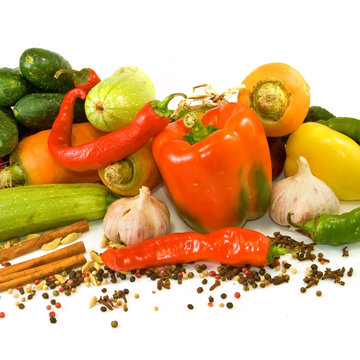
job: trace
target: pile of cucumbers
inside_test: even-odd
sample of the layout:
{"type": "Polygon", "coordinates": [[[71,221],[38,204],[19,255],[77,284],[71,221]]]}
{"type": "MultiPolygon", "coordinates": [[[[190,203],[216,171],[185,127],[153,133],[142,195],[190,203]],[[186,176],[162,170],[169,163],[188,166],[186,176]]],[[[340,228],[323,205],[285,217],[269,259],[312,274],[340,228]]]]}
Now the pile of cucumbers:
{"type": "MultiPolygon", "coordinates": [[[[57,53],[48,50],[37,48],[31,48],[24,51],[21,55],[18,68],[0,68],[0,158],[9,154],[13,151],[21,137],[41,130],[50,129],[59,111],[62,100],[66,93],[74,87],[73,76],[71,72],[65,72],[57,78],[53,77],[58,70],[71,70],[72,68],[68,61],[57,53]]],[[[74,118],[75,122],[87,121],[84,109],[84,102],[80,98],[75,107],[75,113],[74,118]]]]}

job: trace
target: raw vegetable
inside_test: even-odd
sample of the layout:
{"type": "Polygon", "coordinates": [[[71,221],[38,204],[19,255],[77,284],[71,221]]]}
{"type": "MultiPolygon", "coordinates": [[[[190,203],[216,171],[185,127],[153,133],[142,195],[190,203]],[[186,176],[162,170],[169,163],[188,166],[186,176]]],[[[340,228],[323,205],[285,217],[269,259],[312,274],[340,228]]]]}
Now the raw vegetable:
{"type": "MultiPolygon", "coordinates": [[[[53,159],[48,149],[48,141],[50,130],[44,130],[30,136],[26,137],[20,141],[18,145],[10,156],[10,166],[5,167],[0,173],[0,188],[20,185],[41,184],[62,183],[95,182],[100,180],[97,171],[76,172],[63,167],[53,159]]],[[[95,128],[89,123],[74,124],[71,136],[71,141],[74,146],[80,145],[91,141],[104,135],[104,133],[95,128]]]]}
{"type": "Polygon", "coordinates": [[[10,107],[14,105],[19,99],[29,92],[30,92],[32,87],[21,73],[19,69],[0,68],[0,107],[10,107]]]}
{"type": "Polygon", "coordinates": [[[61,69],[71,69],[71,66],[67,60],[57,53],[45,49],[37,48],[30,48],[23,52],[20,58],[20,68],[21,72],[28,81],[39,89],[49,92],[54,92],[65,93],[74,87],[73,78],[72,74],[64,74],[61,78],[57,79],[54,76],[57,71],[61,69]]]}
{"type": "Polygon", "coordinates": [[[155,89],[153,83],[146,74],[136,67],[124,67],[119,69],[111,76],[102,81],[89,92],[85,102],[85,109],[86,115],[90,122],[97,128],[103,131],[110,132],[126,127],[132,122],[139,111],[146,103],[155,99],[155,89]]]}
{"type": "Polygon", "coordinates": [[[161,183],[162,179],[152,154],[152,141],[150,140],[138,150],[121,160],[104,168],[100,168],[98,171],[100,177],[105,186],[106,186],[113,192],[123,196],[134,196],[138,194],[141,187],[145,186],[153,190],[161,183]]]}
{"type": "Polygon", "coordinates": [[[257,68],[247,76],[243,82],[245,88],[239,91],[238,101],[243,104],[251,107],[258,115],[264,127],[267,136],[272,137],[277,137],[286,135],[297,129],[304,120],[308,112],[310,104],[310,98],[309,87],[300,73],[289,65],[282,63],[268,63],[257,68]]]}
{"type": "Polygon", "coordinates": [[[295,132],[291,134],[287,142],[286,151],[287,155],[284,167],[285,176],[293,176],[297,171],[297,159],[301,156],[306,158],[314,176],[320,179],[330,186],[340,200],[360,200],[360,145],[349,137],[324,125],[314,122],[309,122],[301,125],[295,132]]]}
{"type": "Polygon", "coordinates": [[[281,137],[267,137],[268,144],[270,152],[272,169],[272,179],[273,181],[279,177],[283,170],[284,165],[286,156],[285,145],[284,139],[281,137]]]}
{"type": "MultiPolygon", "coordinates": [[[[16,103],[13,109],[14,115],[17,122],[20,123],[29,129],[39,131],[51,128],[59,112],[61,104],[65,94],[55,93],[36,93],[34,94],[30,94],[23,97],[16,103]]],[[[84,101],[78,99],[75,105],[74,114],[74,122],[82,122],[87,121],[84,108],[84,101]]]]}
{"type": "Polygon", "coordinates": [[[52,228],[69,224],[83,219],[92,220],[103,218],[108,207],[116,198],[105,186],[98,184],[49,184],[47,185],[31,185],[0,190],[0,241],[24,235],[30,233],[42,231],[52,228]]]}
{"type": "Polygon", "coordinates": [[[168,233],[170,229],[170,214],[166,205],[160,200],[150,194],[150,189],[146,187],[142,187],[138,195],[133,197],[123,198],[114,201],[109,207],[103,221],[104,234],[112,241],[118,242],[122,242],[127,245],[135,244],[149,239],[155,237],[164,235],[168,233]]]}
{"type": "Polygon", "coordinates": [[[229,103],[205,113],[202,120],[191,114],[170,124],[153,139],[153,154],[165,184],[178,210],[179,214],[187,224],[199,232],[205,233],[231,226],[241,226],[248,219],[254,219],[264,214],[270,202],[272,169],[270,155],[266,137],[263,127],[255,112],[246,106],[238,103],[229,103]],[[191,131],[191,139],[198,141],[192,145],[185,140],[189,138],[190,128],[185,127],[184,122],[193,127],[191,131]],[[213,128],[219,129],[212,132],[213,128]]]}
{"type": "Polygon", "coordinates": [[[325,213],[330,214],[339,214],[340,203],[333,191],[327,184],[312,175],[310,168],[305,158],[301,156],[297,162],[298,166],[298,170],[295,175],[281,180],[273,186],[269,212],[272,219],[279,225],[288,225],[287,217],[289,212],[292,212],[292,221],[301,225],[321,214],[325,213]]]}
{"type": "Polygon", "coordinates": [[[323,108],[319,106],[310,106],[308,113],[304,121],[305,122],[315,122],[319,120],[327,120],[335,117],[334,115],[324,108],[323,108]]]}
{"type": "Polygon", "coordinates": [[[2,157],[9,154],[13,151],[16,146],[18,142],[18,137],[19,135],[17,125],[12,113],[11,109],[0,108],[0,157],[2,157]]]}
{"type": "Polygon", "coordinates": [[[360,208],[354,208],[352,211],[338,215],[322,214],[307,222],[303,225],[295,223],[291,219],[291,213],[288,214],[288,222],[290,226],[297,228],[299,232],[309,236],[314,242],[322,244],[341,245],[352,243],[360,241],[360,208]]]}
{"type": "Polygon", "coordinates": [[[66,94],[61,106],[59,114],[53,125],[49,138],[48,144],[50,152],[56,161],[66,167],[78,171],[93,170],[105,167],[115,162],[123,159],[139,149],[155,135],[163,129],[170,122],[169,115],[168,104],[177,94],[171,95],[161,102],[157,100],[152,101],[146,104],[136,116],[133,122],[126,127],[106,135],[94,141],[80,146],[71,147],[71,127],[73,119],[73,109],[75,101],[79,97],[85,99],[86,95],[86,91],[80,88],[75,88],[66,94]]]}
{"type": "Polygon", "coordinates": [[[359,144],[360,146],[360,120],[354,118],[344,117],[336,117],[326,120],[320,120],[316,122],[318,123],[327,126],[333,130],[337,131],[349,137],[359,144]]]}
{"type": "Polygon", "coordinates": [[[195,232],[173,233],[155,238],[133,245],[121,248],[116,250],[110,247],[100,256],[106,266],[115,271],[121,271],[134,270],[202,260],[212,260],[223,264],[236,266],[247,265],[261,266],[272,262],[278,256],[288,253],[287,249],[278,247],[272,243],[268,237],[256,231],[233,227],[222,229],[211,234],[203,235],[195,232]]]}

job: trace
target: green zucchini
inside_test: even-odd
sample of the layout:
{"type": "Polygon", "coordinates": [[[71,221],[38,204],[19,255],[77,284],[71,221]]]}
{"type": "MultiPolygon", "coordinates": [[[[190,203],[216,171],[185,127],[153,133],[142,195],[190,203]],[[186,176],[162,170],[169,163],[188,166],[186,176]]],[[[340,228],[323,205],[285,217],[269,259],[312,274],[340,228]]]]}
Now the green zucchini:
{"type": "Polygon", "coordinates": [[[21,72],[28,81],[39,89],[48,92],[60,92],[65,93],[74,87],[73,74],[65,73],[57,79],[54,76],[57,71],[63,69],[71,69],[71,66],[67,60],[57,53],[45,49],[37,48],[30,48],[23,52],[20,58],[20,63],[19,63],[21,72]]]}
{"type": "MultiPolygon", "coordinates": [[[[30,94],[25,96],[18,101],[13,108],[14,115],[17,122],[29,129],[34,130],[45,130],[51,128],[59,112],[61,104],[65,94],[55,93],[37,93],[35,94],[30,94]]],[[[87,121],[84,106],[84,100],[78,99],[75,105],[74,112],[74,123],[87,121]]]]}
{"type": "Polygon", "coordinates": [[[11,188],[0,189],[0,241],[2,241],[27,234],[46,230],[69,224],[84,219],[89,220],[96,220],[104,217],[108,207],[118,196],[114,194],[104,186],[100,184],[46,184],[42,185],[30,185],[11,188]]]}
{"type": "Polygon", "coordinates": [[[30,84],[21,73],[19,69],[0,68],[0,107],[10,107],[14,105],[19,99],[28,93],[31,92],[32,88],[30,84]]]}
{"type": "MultiPolygon", "coordinates": [[[[10,154],[14,149],[18,143],[19,134],[17,125],[11,110],[12,109],[0,108],[0,157],[10,154]]],[[[1,217],[1,212],[0,215],[1,217]]]]}

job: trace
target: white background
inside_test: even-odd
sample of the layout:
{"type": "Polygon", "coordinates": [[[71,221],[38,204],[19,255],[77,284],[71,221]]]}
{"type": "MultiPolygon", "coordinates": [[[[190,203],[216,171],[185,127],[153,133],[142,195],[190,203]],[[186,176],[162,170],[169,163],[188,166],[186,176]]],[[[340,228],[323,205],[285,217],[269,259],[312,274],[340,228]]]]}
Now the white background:
{"type": "MultiPolygon", "coordinates": [[[[360,78],[359,35],[359,21],[356,1],[157,1],[16,1],[2,2],[0,29],[2,45],[0,67],[17,67],[20,55],[26,48],[40,47],[61,53],[76,69],[92,66],[103,79],[120,67],[130,65],[137,66],[147,73],[154,82],[159,100],[173,92],[190,92],[193,85],[210,83],[219,91],[241,84],[245,76],[256,67],[268,62],[278,61],[288,63],[301,72],[311,88],[311,104],[324,106],[339,116],[360,117],[358,83],[360,78]]],[[[38,295],[21,311],[14,306],[15,299],[6,293],[1,294],[0,309],[8,315],[0,321],[1,356],[36,358],[44,356],[55,358],[75,357],[74,351],[82,358],[165,359],[288,358],[293,359],[322,357],[326,359],[341,357],[345,359],[358,359],[359,286],[360,247],[356,244],[348,247],[351,256],[343,259],[341,247],[318,246],[318,250],[331,260],[331,268],[354,266],[354,276],[346,279],[345,287],[325,281],[305,294],[299,294],[305,270],[309,263],[299,263],[286,257],[298,271],[287,284],[245,292],[231,281],[212,294],[216,300],[213,308],[207,307],[208,289],[201,295],[195,293],[201,279],[186,280],[183,286],[173,285],[172,290],[152,293],[156,284],[145,279],[108,286],[110,295],[114,289],[129,287],[130,294],[139,293],[140,299],[129,298],[129,311],[100,312],[98,307],[88,310],[89,298],[101,295],[100,288],[82,288],[70,298],[60,297],[63,307],[57,311],[58,324],[51,325],[45,307],[48,303],[38,295]],[[232,299],[235,307],[231,310],[218,308],[220,292],[226,292],[230,297],[238,288],[243,296],[238,300],[232,299]],[[109,327],[112,320],[120,321],[117,330],[109,327]],[[192,302],[196,308],[190,312],[185,306],[192,302]],[[314,296],[318,288],[324,293],[321,298],[314,296]],[[155,305],[159,306],[159,312],[152,311],[155,305]]],[[[101,220],[91,224],[91,232],[82,237],[88,250],[97,249],[102,235],[101,220]]],[[[249,223],[245,226],[271,235],[280,229],[267,216],[249,223]]],[[[155,194],[168,203],[171,210],[172,231],[184,231],[188,229],[177,217],[164,189],[159,189],[155,194]]],[[[342,203],[342,210],[349,210],[360,203],[342,203]]],[[[304,237],[293,235],[300,240],[304,237]]]]}

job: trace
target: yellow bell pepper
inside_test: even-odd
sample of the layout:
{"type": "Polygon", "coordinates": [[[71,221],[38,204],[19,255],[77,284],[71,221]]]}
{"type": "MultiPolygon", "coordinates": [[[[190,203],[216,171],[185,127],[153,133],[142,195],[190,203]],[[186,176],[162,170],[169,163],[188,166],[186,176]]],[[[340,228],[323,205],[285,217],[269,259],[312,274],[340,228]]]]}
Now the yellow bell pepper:
{"type": "Polygon", "coordinates": [[[340,200],[360,200],[360,145],[349,137],[322,124],[310,123],[304,123],[295,131],[290,136],[287,142],[286,149],[286,159],[284,167],[285,176],[293,176],[297,171],[297,159],[301,156],[306,158],[310,166],[311,171],[313,175],[325,182],[331,187],[340,200]]]}

